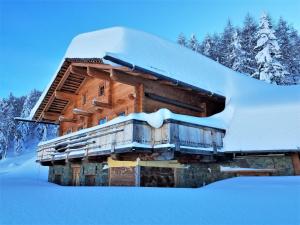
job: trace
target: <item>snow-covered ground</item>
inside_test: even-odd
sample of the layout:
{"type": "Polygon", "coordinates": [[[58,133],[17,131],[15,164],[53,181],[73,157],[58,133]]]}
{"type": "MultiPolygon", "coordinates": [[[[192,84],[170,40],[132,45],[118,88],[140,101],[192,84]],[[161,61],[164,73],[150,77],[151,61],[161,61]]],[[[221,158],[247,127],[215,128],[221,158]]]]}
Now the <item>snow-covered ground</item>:
{"type": "Polygon", "coordinates": [[[251,224],[255,225],[264,224],[296,225],[300,223],[300,177],[242,177],[220,181],[202,188],[195,189],[115,187],[65,187],[52,184],[47,182],[47,167],[41,167],[34,162],[35,158],[34,153],[27,153],[16,158],[6,159],[0,162],[0,221],[0,225],[13,224],[23,225],[30,224],[40,225],[49,224],[57,225],[62,224],[82,224],[86,225],[93,224],[197,224],[205,225],[214,224],[251,224]]]}

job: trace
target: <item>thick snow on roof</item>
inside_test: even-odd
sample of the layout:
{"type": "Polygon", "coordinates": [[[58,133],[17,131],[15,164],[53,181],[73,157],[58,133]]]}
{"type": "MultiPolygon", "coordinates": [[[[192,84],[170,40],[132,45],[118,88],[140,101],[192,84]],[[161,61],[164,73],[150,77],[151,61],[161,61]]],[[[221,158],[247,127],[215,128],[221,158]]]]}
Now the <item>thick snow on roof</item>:
{"type": "MultiPolygon", "coordinates": [[[[109,55],[132,64],[215,93],[222,95],[226,97],[226,106],[224,112],[210,117],[222,121],[226,126],[226,135],[224,141],[224,151],[244,151],[267,150],[291,150],[300,149],[300,86],[276,86],[249,77],[243,74],[238,73],[206,57],[192,51],[175,43],[170,42],[153,35],[139,31],[120,27],[116,27],[78,35],[73,39],[66,53],[65,58],[102,58],[107,55],[109,55]]],[[[38,103],[31,115],[33,115],[37,107],[41,103],[38,103]]]]}

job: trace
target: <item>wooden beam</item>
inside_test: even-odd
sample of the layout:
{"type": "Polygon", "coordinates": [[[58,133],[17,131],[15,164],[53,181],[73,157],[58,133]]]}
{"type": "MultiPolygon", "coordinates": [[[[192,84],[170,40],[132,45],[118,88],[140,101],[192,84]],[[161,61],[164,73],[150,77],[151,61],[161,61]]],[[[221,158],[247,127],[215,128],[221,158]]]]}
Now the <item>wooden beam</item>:
{"type": "Polygon", "coordinates": [[[75,123],[76,121],[76,119],[74,118],[69,118],[62,115],[60,116],[59,117],[59,121],[62,122],[70,122],[75,123]]]}
{"type": "Polygon", "coordinates": [[[42,112],[37,120],[37,121],[41,121],[43,117],[43,112],[47,111],[50,106],[55,98],[54,93],[53,93],[49,99],[47,103],[42,112]]]}
{"type": "Polygon", "coordinates": [[[72,101],[74,98],[75,97],[78,95],[70,93],[59,91],[55,91],[55,97],[56,99],[65,100],[72,101]]]}
{"type": "Polygon", "coordinates": [[[109,82],[110,78],[110,74],[102,70],[92,67],[89,66],[87,69],[87,73],[89,77],[90,76],[98,79],[104,80],[108,80],[109,82]]]}
{"type": "MultiPolygon", "coordinates": [[[[143,84],[139,84],[141,85],[135,86],[135,91],[134,95],[131,99],[135,100],[134,101],[134,112],[143,112],[143,101],[144,91],[143,84]]],[[[129,97],[130,99],[130,96],[129,97]]]]}
{"type": "Polygon", "coordinates": [[[42,118],[46,120],[55,121],[59,118],[60,114],[58,113],[47,112],[43,112],[42,114],[42,118]]]}
{"type": "Polygon", "coordinates": [[[82,109],[76,108],[75,109],[74,107],[73,112],[75,115],[79,115],[88,117],[92,116],[92,113],[88,111],[82,109]]]}
{"type": "Polygon", "coordinates": [[[158,78],[152,75],[143,73],[136,73],[128,72],[130,75],[142,77],[142,78],[150,80],[158,80],[158,78]]]}
{"type": "Polygon", "coordinates": [[[136,86],[140,84],[141,82],[140,78],[136,76],[130,75],[129,74],[119,70],[113,69],[112,69],[110,73],[110,78],[115,81],[129,85],[136,86]]]}
{"type": "Polygon", "coordinates": [[[135,100],[137,98],[137,94],[135,93],[130,93],[129,95],[128,93],[128,98],[131,100],[135,100]]]}
{"type": "Polygon", "coordinates": [[[109,103],[106,103],[99,101],[98,100],[94,98],[92,101],[92,105],[102,108],[107,108],[111,109],[112,107],[113,106],[109,103]]]}
{"type": "Polygon", "coordinates": [[[78,62],[74,63],[76,62],[72,63],[72,65],[79,67],[91,67],[101,69],[101,70],[106,69],[111,69],[113,66],[106,64],[96,63],[98,64],[92,63],[78,63],[80,62],[76,63],[78,62]]]}
{"type": "Polygon", "coordinates": [[[69,71],[73,74],[75,74],[81,76],[87,76],[87,67],[77,66],[71,65],[71,70],[69,71]]]}
{"type": "Polygon", "coordinates": [[[176,83],[170,81],[164,80],[163,80],[158,81],[162,84],[173,86],[177,86],[176,83]]]}
{"type": "Polygon", "coordinates": [[[198,107],[181,102],[177,101],[178,100],[168,98],[158,95],[151,93],[145,92],[145,96],[152,100],[162,102],[167,104],[174,105],[179,107],[188,109],[194,111],[199,112],[203,112],[204,110],[201,105],[198,107]]]}
{"type": "Polygon", "coordinates": [[[69,66],[62,78],[56,88],[56,90],[60,90],[66,80],[70,74],[71,68],[71,66],[69,66]]]}

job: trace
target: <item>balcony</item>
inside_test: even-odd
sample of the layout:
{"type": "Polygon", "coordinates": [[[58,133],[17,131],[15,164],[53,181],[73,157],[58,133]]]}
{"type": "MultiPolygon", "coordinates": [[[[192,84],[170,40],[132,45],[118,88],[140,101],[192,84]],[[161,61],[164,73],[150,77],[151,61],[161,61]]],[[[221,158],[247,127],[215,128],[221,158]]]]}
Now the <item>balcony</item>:
{"type": "Polygon", "coordinates": [[[37,161],[44,165],[51,165],[57,163],[63,163],[70,161],[95,158],[103,156],[107,156],[114,153],[141,152],[178,152],[186,154],[196,154],[209,155],[216,154],[223,146],[223,139],[225,131],[221,129],[194,124],[171,119],[164,120],[163,125],[159,128],[151,127],[147,122],[134,119],[124,119],[117,123],[109,123],[89,128],[50,140],[45,142],[41,142],[38,146],[37,153],[38,151],[37,161]]]}

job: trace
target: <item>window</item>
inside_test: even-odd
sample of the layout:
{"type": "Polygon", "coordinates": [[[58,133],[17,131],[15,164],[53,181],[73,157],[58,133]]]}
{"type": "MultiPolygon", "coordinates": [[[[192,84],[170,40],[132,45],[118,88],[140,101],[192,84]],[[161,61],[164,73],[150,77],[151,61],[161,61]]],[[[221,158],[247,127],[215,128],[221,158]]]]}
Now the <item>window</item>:
{"type": "Polygon", "coordinates": [[[105,94],[105,86],[104,85],[100,85],[99,88],[98,95],[100,96],[104,96],[105,94]]]}
{"type": "Polygon", "coordinates": [[[101,118],[98,123],[100,125],[101,125],[107,122],[107,117],[103,117],[105,118],[101,118]]]}
{"type": "Polygon", "coordinates": [[[118,116],[125,116],[126,115],[124,111],[119,113],[118,112],[118,116]]]}
{"type": "Polygon", "coordinates": [[[86,94],[83,94],[82,97],[82,103],[83,105],[86,104],[86,94]]]}

